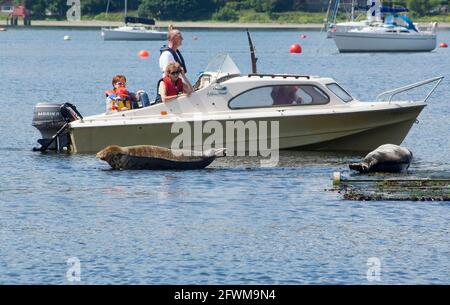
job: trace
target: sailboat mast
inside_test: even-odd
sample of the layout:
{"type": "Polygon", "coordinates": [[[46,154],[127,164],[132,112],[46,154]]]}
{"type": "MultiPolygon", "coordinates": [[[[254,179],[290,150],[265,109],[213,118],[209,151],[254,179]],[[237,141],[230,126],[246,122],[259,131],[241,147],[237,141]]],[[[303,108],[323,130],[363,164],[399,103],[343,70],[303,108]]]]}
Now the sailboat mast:
{"type": "Polygon", "coordinates": [[[106,13],[106,18],[108,16],[110,4],[110,0],[108,0],[107,4],[106,13]]]}
{"type": "Polygon", "coordinates": [[[339,8],[340,4],[340,0],[336,0],[334,9],[333,14],[333,23],[337,22],[336,21],[339,8]]]}
{"type": "Polygon", "coordinates": [[[355,0],[352,0],[351,15],[351,19],[352,23],[354,21],[355,5],[355,0]]]}
{"type": "Polygon", "coordinates": [[[331,9],[332,1],[334,0],[330,0],[329,3],[326,15],[326,19],[327,23],[329,21],[329,17],[331,9]]]}

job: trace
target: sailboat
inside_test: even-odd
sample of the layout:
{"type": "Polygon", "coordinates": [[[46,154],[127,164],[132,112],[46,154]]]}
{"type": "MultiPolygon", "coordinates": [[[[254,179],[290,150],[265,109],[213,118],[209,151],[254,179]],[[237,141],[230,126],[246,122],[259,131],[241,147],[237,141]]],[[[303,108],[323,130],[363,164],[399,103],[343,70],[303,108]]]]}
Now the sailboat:
{"type": "MultiPolygon", "coordinates": [[[[101,35],[105,41],[132,40],[167,40],[167,32],[157,30],[156,26],[156,21],[153,19],[130,17],[127,16],[127,0],[125,0],[125,11],[124,26],[119,27],[115,28],[102,28],[101,35]],[[129,24],[143,24],[138,26],[129,24]],[[150,26],[151,27],[142,26],[144,25],[150,26]]],[[[108,1],[107,10],[108,12],[110,1],[108,1]]]]}
{"type": "Polygon", "coordinates": [[[327,33],[327,38],[332,38],[334,32],[345,32],[349,30],[355,29],[359,29],[364,27],[370,25],[370,21],[367,19],[359,21],[356,21],[355,14],[355,7],[358,6],[355,0],[351,0],[351,16],[349,21],[336,23],[337,14],[340,6],[341,5],[340,0],[330,0],[326,18],[325,21],[325,29],[327,33]]]}
{"type": "Polygon", "coordinates": [[[437,35],[436,34],[437,24],[433,23],[429,29],[421,30],[413,22],[408,16],[401,16],[397,14],[409,11],[405,8],[396,8],[382,7],[379,0],[368,0],[369,8],[367,12],[367,18],[370,22],[368,26],[360,28],[349,29],[345,31],[335,31],[332,36],[340,52],[429,52],[436,48],[437,35]]]}

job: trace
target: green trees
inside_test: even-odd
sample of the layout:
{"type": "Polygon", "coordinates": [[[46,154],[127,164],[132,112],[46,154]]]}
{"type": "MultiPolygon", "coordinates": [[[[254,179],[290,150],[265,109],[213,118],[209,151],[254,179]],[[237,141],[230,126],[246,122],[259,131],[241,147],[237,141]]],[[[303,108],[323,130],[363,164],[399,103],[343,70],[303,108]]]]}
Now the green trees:
{"type": "Polygon", "coordinates": [[[216,2],[211,0],[143,0],[139,6],[138,13],[140,17],[153,17],[170,20],[194,20],[203,18],[211,14],[214,10],[216,6],[216,2]]]}
{"type": "Polygon", "coordinates": [[[414,13],[420,16],[423,16],[429,14],[430,10],[434,8],[442,2],[438,0],[406,0],[407,7],[414,13]]]}
{"type": "MultiPolygon", "coordinates": [[[[82,14],[93,15],[105,12],[108,4],[108,0],[81,0],[82,14]]],[[[109,11],[124,11],[124,4],[125,4],[124,0],[110,0],[109,7],[109,11]]],[[[127,5],[129,10],[136,10],[143,1],[139,0],[128,0],[127,5]]]]}
{"type": "MultiPolygon", "coordinates": [[[[250,18],[259,17],[271,20],[288,12],[308,11],[308,1],[304,0],[187,0],[127,0],[128,10],[137,10],[140,17],[154,17],[165,20],[195,20],[214,19],[224,21],[233,21],[242,20],[243,13],[250,18]]],[[[46,18],[46,13],[50,13],[54,17],[65,18],[68,9],[67,0],[26,0],[27,8],[32,11],[34,18],[46,18]]],[[[399,5],[406,4],[413,14],[420,16],[428,15],[432,10],[439,7],[439,5],[448,4],[448,0],[401,0],[393,2],[399,5]]],[[[97,15],[106,11],[108,0],[81,0],[82,15],[97,15]]],[[[109,0],[109,12],[122,12],[124,8],[124,0],[109,0]]],[[[19,4],[22,0],[13,0],[14,4],[19,4]]]]}
{"type": "MultiPolygon", "coordinates": [[[[28,9],[33,12],[33,16],[36,18],[44,18],[46,15],[46,13],[51,13],[51,15],[56,17],[65,18],[67,10],[71,7],[67,5],[67,0],[26,0],[25,2],[28,9]]],[[[93,15],[101,13],[106,11],[108,0],[81,0],[80,2],[82,11],[82,15],[93,15]]],[[[110,11],[123,11],[124,7],[124,0],[110,0],[110,11]]],[[[140,0],[127,0],[128,8],[130,10],[136,10],[141,2],[144,2],[140,0]]],[[[21,0],[14,0],[14,4],[20,4],[21,0]]]]}
{"type": "Polygon", "coordinates": [[[51,13],[55,14],[59,16],[65,15],[66,11],[67,11],[68,7],[65,0],[28,0],[25,2],[27,8],[33,12],[33,16],[38,18],[42,18],[46,16],[46,13],[51,13]]]}

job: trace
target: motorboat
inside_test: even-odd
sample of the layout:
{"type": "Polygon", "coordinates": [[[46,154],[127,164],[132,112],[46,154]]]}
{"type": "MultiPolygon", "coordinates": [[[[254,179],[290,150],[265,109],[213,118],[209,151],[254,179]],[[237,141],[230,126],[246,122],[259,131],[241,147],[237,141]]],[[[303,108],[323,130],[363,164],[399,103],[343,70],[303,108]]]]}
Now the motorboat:
{"type": "Polygon", "coordinates": [[[380,95],[378,101],[364,102],[357,100],[332,78],[325,77],[278,74],[242,74],[228,54],[220,54],[214,58],[201,75],[195,85],[196,90],[189,96],[183,96],[166,103],[159,103],[143,108],[107,114],[101,114],[84,117],[75,114],[69,109],[73,115],[60,114],[60,109],[69,112],[59,104],[38,104],[35,109],[33,125],[39,129],[43,137],[39,143],[49,146],[50,140],[57,139],[52,145],[58,150],[66,150],[72,153],[95,153],[110,145],[130,146],[137,145],[152,145],[171,148],[178,135],[176,125],[186,125],[194,130],[199,127],[200,136],[184,146],[183,149],[202,151],[203,145],[214,129],[228,130],[229,125],[246,129],[266,123],[275,124],[277,130],[265,133],[261,132],[252,135],[248,132],[240,130],[231,134],[221,133],[217,145],[228,149],[242,145],[247,148],[260,140],[278,141],[280,149],[347,151],[368,152],[383,144],[401,144],[419,115],[426,105],[426,99],[415,101],[398,101],[392,98],[398,94],[426,84],[437,82],[434,90],[444,77],[439,77],[386,92],[380,95]]]}
{"type": "Polygon", "coordinates": [[[167,40],[167,32],[159,31],[155,26],[156,23],[155,20],[151,19],[132,17],[125,17],[125,25],[120,27],[114,28],[102,28],[101,33],[103,40],[108,41],[117,41],[122,40],[126,41],[137,40],[135,41],[144,40],[146,41],[151,40],[167,40]],[[132,25],[129,24],[136,23],[144,24],[152,26],[152,27],[132,25]]]}
{"type": "Polygon", "coordinates": [[[397,14],[409,11],[405,8],[396,8],[382,7],[379,0],[368,0],[372,4],[367,12],[367,19],[363,21],[359,22],[342,23],[341,25],[337,25],[331,29],[331,36],[334,40],[340,52],[428,52],[434,50],[437,44],[437,37],[436,33],[437,27],[437,23],[433,23],[426,29],[421,30],[408,16],[400,16],[397,14]]]}

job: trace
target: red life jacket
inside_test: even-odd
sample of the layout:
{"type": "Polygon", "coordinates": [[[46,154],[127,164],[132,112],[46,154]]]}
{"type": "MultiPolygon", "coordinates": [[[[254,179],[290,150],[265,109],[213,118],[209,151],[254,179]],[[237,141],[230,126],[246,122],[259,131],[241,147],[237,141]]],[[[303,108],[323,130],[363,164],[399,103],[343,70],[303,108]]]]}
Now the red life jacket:
{"type": "Polygon", "coordinates": [[[164,82],[166,90],[166,95],[169,96],[173,96],[183,92],[183,83],[181,78],[178,78],[175,85],[173,83],[169,76],[165,76],[162,80],[164,82]]]}

